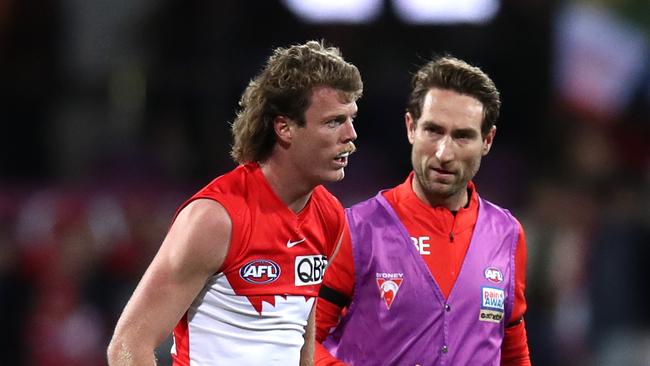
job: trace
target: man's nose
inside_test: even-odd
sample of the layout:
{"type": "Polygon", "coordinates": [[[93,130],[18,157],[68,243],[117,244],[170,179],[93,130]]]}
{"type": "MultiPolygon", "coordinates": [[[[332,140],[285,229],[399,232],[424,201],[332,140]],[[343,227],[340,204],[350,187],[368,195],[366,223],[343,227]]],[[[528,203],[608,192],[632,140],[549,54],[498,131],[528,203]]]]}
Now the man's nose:
{"type": "Polygon", "coordinates": [[[441,163],[445,163],[453,160],[454,156],[452,144],[451,137],[447,135],[441,138],[437,143],[435,154],[436,159],[441,163]]]}
{"type": "Polygon", "coordinates": [[[357,134],[353,124],[352,120],[347,120],[344,125],[342,139],[344,143],[346,143],[354,141],[357,139],[357,134]]]}

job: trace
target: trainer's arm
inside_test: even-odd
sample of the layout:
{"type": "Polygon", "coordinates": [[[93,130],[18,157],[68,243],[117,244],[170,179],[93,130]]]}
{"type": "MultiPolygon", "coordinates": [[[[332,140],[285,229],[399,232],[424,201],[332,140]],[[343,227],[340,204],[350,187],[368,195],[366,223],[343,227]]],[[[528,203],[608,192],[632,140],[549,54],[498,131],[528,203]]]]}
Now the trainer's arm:
{"type": "Polygon", "coordinates": [[[192,202],[180,212],[171,227],[159,250],[146,271],[119,319],[107,352],[109,365],[113,366],[140,365],[155,365],[154,350],[163,341],[186,311],[209,277],[219,270],[227,254],[231,233],[232,223],[226,210],[216,201],[205,199],[199,199],[192,202]]]}
{"type": "Polygon", "coordinates": [[[322,344],[332,330],[338,325],[344,309],[348,306],[353,293],[355,279],[354,272],[354,266],[350,234],[346,226],[337,251],[336,259],[330,262],[326,271],[316,304],[316,315],[314,365],[321,366],[345,365],[346,364],[336,359],[322,344]]]}
{"type": "Polygon", "coordinates": [[[324,347],[322,343],[329,333],[329,330],[335,327],[338,323],[342,312],[342,308],[321,297],[317,301],[317,310],[316,331],[314,351],[314,366],[343,366],[347,364],[337,359],[324,347]]]}
{"type": "Polygon", "coordinates": [[[500,366],[530,366],[531,364],[524,318],[524,314],[527,308],[527,304],[525,296],[526,278],[527,254],[525,235],[523,228],[520,223],[520,230],[515,255],[515,294],[513,310],[510,319],[507,321],[501,348],[502,354],[500,366]]]}

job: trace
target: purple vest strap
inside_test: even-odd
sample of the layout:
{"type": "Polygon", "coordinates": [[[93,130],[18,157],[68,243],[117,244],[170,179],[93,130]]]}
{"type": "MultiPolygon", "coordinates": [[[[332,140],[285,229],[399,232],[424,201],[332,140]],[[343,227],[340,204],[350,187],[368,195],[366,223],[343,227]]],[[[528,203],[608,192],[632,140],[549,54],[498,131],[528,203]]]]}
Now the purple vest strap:
{"type": "Polygon", "coordinates": [[[456,281],[446,302],[439,288],[396,214],[381,192],[376,196],[346,210],[352,241],[355,270],[354,295],[347,314],[323,344],[339,359],[353,365],[498,365],[505,324],[510,317],[514,299],[514,255],[520,227],[509,212],[479,198],[479,213],[469,248],[456,281]]]}

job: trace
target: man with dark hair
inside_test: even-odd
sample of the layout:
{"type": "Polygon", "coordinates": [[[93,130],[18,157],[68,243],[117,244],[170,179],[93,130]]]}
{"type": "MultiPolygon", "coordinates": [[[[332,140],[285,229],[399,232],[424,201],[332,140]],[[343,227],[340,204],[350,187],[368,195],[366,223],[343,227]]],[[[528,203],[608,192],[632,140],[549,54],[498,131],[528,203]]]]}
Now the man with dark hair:
{"type": "Polygon", "coordinates": [[[175,365],[309,365],[313,359],[313,307],[327,263],[338,248],[345,225],[342,205],[320,184],[341,180],[356,138],[353,120],[357,111],[356,101],[362,93],[362,82],[357,68],[343,59],[338,49],[311,40],[305,44],[276,49],[259,75],[250,82],[240,101],[240,110],[232,126],[234,141],[232,156],[241,165],[208,184],[180,207],[165,239],[120,317],[108,350],[109,365],[155,365],[153,351],[173,329],[174,345],[171,352],[175,365]]]}
{"type": "Polygon", "coordinates": [[[519,222],[508,211],[480,198],[472,180],[493,143],[500,106],[500,95],[491,79],[481,70],[453,57],[441,57],[426,64],[414,75],[405,120],[408,139],[412,146],[411,156],[413,171],[404,182],[346,210],[348,225],[339,253],[326,272],[317,306],[316,365],[530,365],[523,315],[526,309],[525,293],[526,251],[524,232],[519,222]]]}

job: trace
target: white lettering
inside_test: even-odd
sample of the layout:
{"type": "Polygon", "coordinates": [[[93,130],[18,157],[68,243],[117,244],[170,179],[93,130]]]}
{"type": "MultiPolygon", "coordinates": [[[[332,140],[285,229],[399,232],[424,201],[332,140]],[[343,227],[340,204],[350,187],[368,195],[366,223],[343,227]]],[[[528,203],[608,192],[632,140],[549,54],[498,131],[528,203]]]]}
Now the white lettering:
{"type": "Polygon", "coordinates": [[[249,277],[251,276],[257,278],[255,277],[259,277],[257,274],[257,267],[253,266],[251,266],[247,268],[243,276],[244,277],[249,277]]]}
{"type": "Polygon", "coordinates": [[[414,237],[410,237],[414,246],[417,248],[415,249],[419,251],[418,239],[414,237]]]}
{"type": "Polygon", "coordinates": [[[259,275],[260,277],[264,275],[265,272],[269,278],[273,278],[277,277],[277,273],[275,271],[274,267],[270,266],[263,266],[259,268],[259,275]]]}
{"type": "Polygon", "coordinates": [[[429,244],[430,237],[428,236],[422,236],[420,237],[411,237],[411,239],[416,248],[421,255],[429,255],[432,253],[428,250],[426,250],[426,248],[430,248],[430,242],[429,244]]]}
{"type": "Polygon", "coordinates": [[[489,279],[500,282],[503,280],[501,272],[497,270],[493,270],[489,269],[486,272],[486,277],[489,279]]]}
{"type": "Polygon", "coordinates": [[[420,237],[418,238],[419,242],[419,247],[421,256],[422,255],[430,255],[431,253],[429,250],[425,250],[425,248],[429,248],[430,246],[431,245],[427,242],[430,240],[430,237],[426,236],[422,237],[420,237]]]}
{"type": "Polygon", "coordinates": [[[277,277],[277,272],[276,272],[274,267],[270,266],[249,266],[251,267],[247,268],[244,274],[244,277],[248,277],[259,278],[265,275],[266,274],[269,278],[273,278],[277,277]]]}

